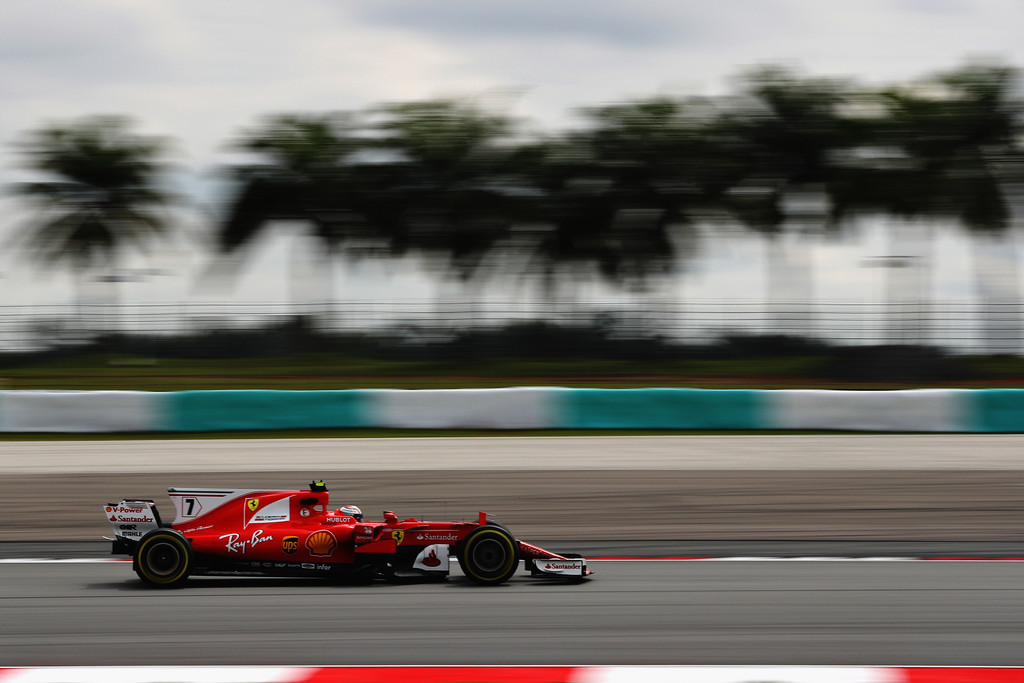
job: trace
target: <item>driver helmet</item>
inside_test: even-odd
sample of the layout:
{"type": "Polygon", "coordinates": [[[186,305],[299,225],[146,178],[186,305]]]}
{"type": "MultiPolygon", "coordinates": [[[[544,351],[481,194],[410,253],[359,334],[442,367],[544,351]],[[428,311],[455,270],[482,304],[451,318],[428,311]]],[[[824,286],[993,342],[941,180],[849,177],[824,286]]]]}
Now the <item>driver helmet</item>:
{"type": "Polygon", "coordinates": [[[360,508],[354,505],[343,505],[338,510],[339,513],[351,516],[359,522],[363,522],[363,514],[360,508]]]}

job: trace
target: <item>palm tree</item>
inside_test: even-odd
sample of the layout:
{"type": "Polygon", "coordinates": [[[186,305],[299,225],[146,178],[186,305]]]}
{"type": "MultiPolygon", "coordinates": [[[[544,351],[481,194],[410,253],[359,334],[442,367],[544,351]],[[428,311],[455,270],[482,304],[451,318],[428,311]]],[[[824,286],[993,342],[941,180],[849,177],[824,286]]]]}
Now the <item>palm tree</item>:
{"type": "MultiPolygon", "coordinates": [[[[1011,98],[1013,70],[999,67],[967,67],[882,92],[879,96],[887,114],[877,122],[873,143],[890,154],[864,175],[869,179],[854,202],[873,204],[898,221],[891,229],[892,239],[902,257],[889,278],[890,342],[926,342],[928,337],[931,278],[931,246],[936,221],[958,221],[974,238],[974,246],[989,245],[1012,257],[1014,250],[1003,243],[1011,226],[1006,187],[1021,158],[1016,136],[1020,125],[1020,105],[1011,98]]],[[[991,268],[983,267],[979,258],[976,274],[986,313],[981,323],[988,328],[982,336],[991,345],[1016,349],[1021,339],[1015,269],[1003,270],[1006,280],[994,288],[985,286],[995,279],[991,268]],[[997,309],[1000,315],[987,314],[997,309]]]]}
{"type": "Polygon", "coordinates": [[[564,286],[593,276],[595,272],[604,278],[615,281],[631,267],[626,264],[631,259],[626,251],[617,249],[612,231],[618,208],[608,170],[599,163],[589,142],[578,135],[532,144],[525,148],[521,160],[524,176],[529,177],[536,194],[531,201],[533,209],[511,246],[515,250],[520,276],[539,280],[543,297],[554,315],[562,314],[564,286]]]}
{"type": "Polygon", "coordinates": [[[93,282],[106,282],[112,286],[111,296],[116,296],[116,266],[129,248],[144,250],[154,238],[167,232],[169,223],[163,209],[173,198],[161,185],[161,175],[166,168],[161,158],[168,144],[162,138],[134,134],[129,119],[113,116],[97,116],[70,123],[46,126],[28,133],[19,144],[26,167],[42,175],[42,180],[13,185],[13,192],[33,204],[35,213],[27,224],[25,236],[19,236],[33,261],[45,267],[69,266],[80,279],[79,297],[81,302],[84,285],[93,282]]]}
{"type": "Polygon", "coordinates": [[[602,167],[610,182],[609,190],[615,205],[609,235],[615,259],[602,264],[602,275],[639,292],[646,289],[652,276],[676,274],[681,248],[690,251],[694,240],[691,218],[714,199],[714,166],[707,151],[703,134],[705,121],[696,110],[704,108],[700,102],[680,102],[661,97],[585,110],[592,127],[586,135],[598,166],[602,167]]]}
{"type": "Polygon", "coordinates": [[[952,178],[947,171],[951,143],[948,112],[919,84],[885,90],[879,95],[886,114],[878,122],[874,137],[876,146],[890,152],[864,175],[867,180],[857,201],[862,204],[873,203],[889,220],[890,254],[878,263],[886,269],[886,342],[894,344],[920,344],[928,342],[931,331],[930,315],[933,263],[931,248],[934,239],[936,222],[950,219],[952,210],[952,178]]]}
{"type": "Polygon", "coordinates": [[[375,166],[377,175],[387,177],[389,201],[379,201],[378,206],[391,205],[398,208],[392,223],[392,247],[398,252],[410,250],[441,264],[442,271],[464,284],[478,274],[484,261],[508,233],[509,226],[517,214],[516,196],[523,179],[514,174],[517,148],[512,139],[516,123],[505,115],[489,112],[469,101],[438,99],[382,105],[376,111],[376,149],[384,156],[375,166]]]}
{"type": "Polygon", "coordinates": [[[438,99],[380,105],[374,112],[375,163],[369,165],[375,181],[374,206],[391,212],[375,220],[387,225],[392,253],[419,256],[439,276],[437,302],[445,322],[455,315],[478,319],[484,278],[494,274],[502,264],[502,249],[521,211],[524,182],[516,167],[515,120],[466,100],[438,99]]]}
{"type": "Polygon", "coordinates": [[[836,161],[836,153],[852,146],[850,125],[841,108],[849,96],[849,86],[840,80],[805,78],[781,67],[767,66],[754,69],[741,77],[741,92],[712,127],[723,142],[722,149],[738,156],[744,166],[729,194],[727,204],[738,220],[765,237],[768,263],[767,296],[771,312],[771,323],[781,333],[810,335],[812,331],[811,313],[805,302],[813,298],[809,255],[809,237],[828,227],[831,211],[829,204],[834,185],[842,180],[842,168],[836,161]]]}
{"type": "Polygon", "coordinates": [[[950,173],[954,178],[951,189],[955,194],[955,213],[973,239],[976,250],[975,277],[982,310],[981,337],[989,351],[1004,353],[1018,353],[1022,344],[1020,298],[1015,245],[1007,239],[1013,226],[1008,196],[1020,183],[1024,159],[1019,137],[1024,130],[1024,105],[1019,96],[1019,73],[1008,66],[975,64],[938,75],[937,81],[950,92],[950,97],[940,104],[949,112],[957,143],[951,152],[950,173]],[[985,258],[995,251],[997,258],[985,258]]]}
{"type": "MultiPolygon", "coordinates": [[[[237,180],[238,189],[216,234],[216,247],[221,255],[231,256],[255,244],[270,225],[280,221],[300,221],[308,227],[311,245],[296,244],[295,248],[308,246],[308,253],[293,266],[292,278],[296,280],[312,266],[314,278],[325,291],[321,303],[331,303],[331,283],[334,258],[340,255],[359,257],[385,252],[387,240],[370,215],[374,212],[366,206],[366,178],[360,174],[358,156],[368,146],[354,114],[283,114],[271,116],[255,129],[247,131],[234,143],[235,147],[256,157],[255,162],[234,167],[231,171],[237,180]]],[[[229,270],[238,259],[218,261],[218,268],[229,270]]]]}
{"type": "Polygon", "coordinates": [[[565,285],[596,278],[649,300],[654,282],[677,275],[683,258],[691,255],[696,241],[693,220],[725,186],[719,164],[715,164],[704,132],[708,111],[702,102],[655,98],[585,109],[587,128],[527,147],[525,174],[539,194],[532,198],[534,229],[520,240],[518,247],[528,255],[525,274],[539,277],[550,304],[557,310],[565,285]]]}

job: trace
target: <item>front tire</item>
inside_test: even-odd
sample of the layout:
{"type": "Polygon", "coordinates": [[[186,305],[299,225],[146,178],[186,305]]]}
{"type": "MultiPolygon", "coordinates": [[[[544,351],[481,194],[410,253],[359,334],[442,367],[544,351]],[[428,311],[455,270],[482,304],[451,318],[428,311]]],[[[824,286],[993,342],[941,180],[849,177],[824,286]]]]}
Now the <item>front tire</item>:
{"type": "Polygon", "coordinates": [[[133,568],[141,580],[150,586],[162,588],[170,588],[182,586],[194,567],[194,554],[190,544],[180,533],[166,529],[156,529],[146,534],[137,545],[134,556],[133,568]]]}
{"type": "Polygon", "coordinates": [[[464,539],[456,551],[462,572],[472,581],[482,585],[498,585],[508,580],[515,572],[519,565],[519,545],[509,532],[502,527],[487,525],[473,530],[464,539]]]}

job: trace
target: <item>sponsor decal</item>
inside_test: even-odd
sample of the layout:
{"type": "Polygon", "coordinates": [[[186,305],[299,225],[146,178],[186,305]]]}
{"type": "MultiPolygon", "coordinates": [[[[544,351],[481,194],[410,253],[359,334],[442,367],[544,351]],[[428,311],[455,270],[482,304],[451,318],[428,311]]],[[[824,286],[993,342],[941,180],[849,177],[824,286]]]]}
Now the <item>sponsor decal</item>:
{"type": "Polygon", "coordinates": [[[337,541],[334,535],[330,531],[322,530],[309,535],[306,539],[305,544],[311,555],[321,557],[330,556],[337,545],[337,541]]]}
{"type": "Polygon", "coordinates": [[[245,522],[243,526],[246,527],[251,524],[263,524],[283,522],[290,520],[290,498],[286,497],[260,507],[256,510],[252,511],[252,502],[260,499],[248,499],[246,505],[247,510],[245,522]]]}
{"type": "Polygon", "coordinates": [[[246,505],[251,512],[255,512],[259,506],[259,498],[251,498],[246,500],[246,505]]]}
{"type": "Polygon", "coordinates": [[[264,531],[261,529],[254,532],[252,537],[250,541],[250,547],[254,547],[260,543],[266,541],[271,541],[275,538],[271,535],[265,536],[259,536],[264,531]]]}
{"type": "Polygon", "coordinates": [[[299,540],[298,536],[285,536],[282,540],[282,548],[285,553],[290,555],[296,553],[299,547],[299,540]]]}
{"type": "Polygon", "coordinates": [[[448,572],[449,562],[449,546],[445,544],[434,544],[426,547],[422,549],[416,558],[412,566],[416,569],[435,572],[448,572]]]}
{"type": "Polygon", "coordinates": [[[416,535],[416,540],[423,540],[433,542],[454,542],[459,540],[458,534],[451,532],[427,532],[416,535]]]}
{"type": "Polygon", "coordinates": [[[404,530],[397,529],[392,531],[392,537],[395,541],[396,545],[400,546],[404,540],[405,534],[404,530]]]}
{"type": "Polygon", "coordinates": [[[212,525],[206,525],[200,526],[184,530],[183,533],[191,533],[202,530],[213,528],[212,525]]]}
{"type": "Polygon", "coordinates": [[[576,562],[569,563],[561,562],[549,562],[545,564],[545,569],[556,570],[577,570],[581,569],[582,564],[581,560],[576,562]]]}
{"type": "Polygon", "coordinates": [[[115,515],[110,518],[110,522],[133,522],[138,523],[155,522],[154,518],[150,517],[138,517],[123,515],[115,515]]]}
{"type": "Polygon", "coordinates": [[[119,524],[119,529],[124,530],[135,530],[137,529],[137,525],[133,524],[121,524],[120,526],[119,524]]]}
{"type": "Polygon", "coordinates": [[[229,553],[238,552],[245,553],[248,548],[253,548],[261,543],[274,540],[273,535],[262,536],[263,530],[260,529],[253,532],[252,537],[246,540],[239,541],[239,534],[235,533],[226,534],[220,536],[220,540],[226,540],[225,547],[229,553]]]}
{"type": "Polygon", "coordinates": [[[115,506],[106,506],[105,509],[108,514],[108,520],[112,523],[154,523],[155,519],[148,507],[142,507],[117,505],[115,506]]]}
{"type": "Polygon", "coordinates": [[[268,514],[264,515],[258,515],[251,519],[249,523],[270,523],[288,521],[288,515],[273,515],[268,514]]]}
{"type": "Polygon", "coordinates": [[[354,519],[351,517],[345,516],[340,517],[326,517],[326,523],[347,524],[353,523],[354,519]]]}
{"type": "Polygon", "coordinates": [[[373,531],[373,527],[367,526],[363,526],[362,529],[362,533],[368,535],[372,535],[373,531]]]}
{"type": "Polygon", "coordinates": [[[288,568],[299,568],[303,570],[310,570],[321,571],[332,570],[332,564],[316,563],[307,563],[290,563],[288,568]]]}
{"type": "Polygon", "coordinates": [[[180,500],[180,515],[182,519],[190,519],[199,516],[202,510],[202,505],[198,497],[185,497],[180,500]]]}
{"type": "Polygon", "coordinates": [[[309,517],[311,513],[309,509],[304,507],[300,511],[300,516],[306,518],[304,517],[309,517]]]}

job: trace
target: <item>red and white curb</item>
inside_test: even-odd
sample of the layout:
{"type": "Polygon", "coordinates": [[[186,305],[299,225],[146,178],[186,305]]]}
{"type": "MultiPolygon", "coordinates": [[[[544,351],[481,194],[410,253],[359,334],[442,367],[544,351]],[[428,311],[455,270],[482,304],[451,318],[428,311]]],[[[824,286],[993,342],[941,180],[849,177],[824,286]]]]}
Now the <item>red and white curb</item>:
{"type": "Polygon", "coordinates": [[[56,667],[0,669],[0,683],[19,683],[754,683],[768,681],[775,683],[1024,683],[1024,668],[892,667],[830,667],[620,666],[598,667],[575,666],[497,667],[484,666],[378,667],[263,667],[198,666],[194,667],[56,667]]]}

